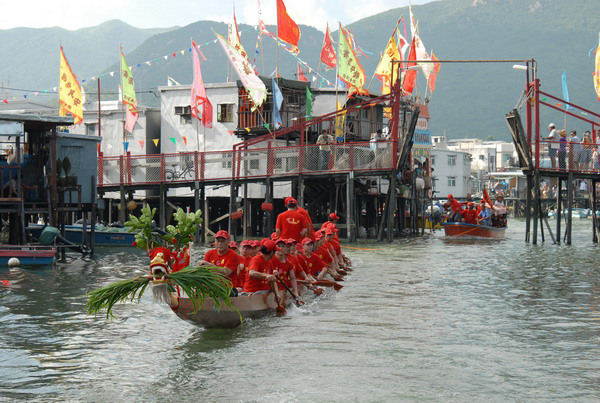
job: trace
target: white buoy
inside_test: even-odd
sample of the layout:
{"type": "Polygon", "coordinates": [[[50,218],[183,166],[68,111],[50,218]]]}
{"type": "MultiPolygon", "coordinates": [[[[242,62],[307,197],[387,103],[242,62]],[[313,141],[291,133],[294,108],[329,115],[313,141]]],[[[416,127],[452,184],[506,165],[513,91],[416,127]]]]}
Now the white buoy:
{"type": "Polygon", "coordinates": [[[13,257],[8,260],[8,267],[11,268],[18,267],[20,266],[20,262],[18,258],[13,257]]]}

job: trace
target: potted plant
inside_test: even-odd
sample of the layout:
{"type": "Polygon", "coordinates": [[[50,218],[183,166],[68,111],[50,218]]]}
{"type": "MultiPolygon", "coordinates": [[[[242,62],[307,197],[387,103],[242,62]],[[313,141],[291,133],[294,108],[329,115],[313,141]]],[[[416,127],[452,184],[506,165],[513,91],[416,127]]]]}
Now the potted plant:
{"type": "Polygon", "coordinates": [[[65,173],[66,181],[66,185],[69,186],[77,186],[77,176],[72,176],[70,175],[71,169],[71,164],[70,160],[66,155],[63,159],[62,163],[62,167],[65,173]]]}
{"type": "Polygon", "coordinates": [[[57,186],[60,187],[65,187],[66,185],[66,179],[64,175],[63,164],[63,162],[59,157],[56,161],[57,186]]]}

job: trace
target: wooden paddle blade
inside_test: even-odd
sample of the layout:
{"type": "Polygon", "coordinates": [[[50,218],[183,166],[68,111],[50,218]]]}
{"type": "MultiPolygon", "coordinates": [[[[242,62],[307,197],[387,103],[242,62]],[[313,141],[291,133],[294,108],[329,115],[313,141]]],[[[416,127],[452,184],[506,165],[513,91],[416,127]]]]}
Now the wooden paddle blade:
{"type": "Polygon", "coordinates": [[[342,289],[344,287],[340,284],[334,283],[334,286],[333,287],[336,292],[342,289]]]}
{"type": "Polygon", "coordinates": [[[353,269],[349,267],[348,267],[345,269],[347,272],[352,271],[353,271],[353,269]]]}
{"type": "Polygon", "coordinates": [[[284,306],[280,305],[279,304],[275,310],[277,316],[284,316],[287,312],[286,308],[284,306]]]}
{"type": "Polygon", "coordinates": [[[314,294],[318,296],[319,295],[323,294],[324,290],[321,288],[317,288],[313,290],[314,294]]]}
{"type": "Polygon", "coordinates": [[[337,276],[333,276],[334,280],[337,281],[344,281],[343,277],[339,276],[335,275],[337,276]]]}

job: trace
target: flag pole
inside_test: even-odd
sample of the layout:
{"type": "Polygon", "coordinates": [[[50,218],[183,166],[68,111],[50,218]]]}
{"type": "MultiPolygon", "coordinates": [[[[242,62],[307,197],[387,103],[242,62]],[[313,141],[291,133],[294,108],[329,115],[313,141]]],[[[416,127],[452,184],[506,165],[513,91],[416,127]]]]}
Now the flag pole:
{"type": "Polygon", "coordinates": [[[120,98],[123,123],[122,128],[122,140],[123,148],[124,152],[123,155],[126,155],[125,144],[126,135],[125,134],[125,110],[123,100],[123,67],[122,63],[123,59],[122,43],[120,46],[120,52],[119,56],[120,64],[120,78],[121,84],[120,82],[121,92],[121,100],[120,98]]]}
{"type": "MultiPolygon", "coordinates": [[[[197,145],[197,149],[198,153],[200,151],[199,146],[199,139],[200,141],[199,133],[198,122],[198,118],[196,118],[196,125],[197,145]]],[[[197,50],[194,45],[194,42],[192,37],[190,37],[190,46],[192,49],[192,59],[195,60],[194,57],[195,52],[197,52],[197,50]]],[[[194,81],[195,79],[195,72],[194,74],[194,81]]]]}

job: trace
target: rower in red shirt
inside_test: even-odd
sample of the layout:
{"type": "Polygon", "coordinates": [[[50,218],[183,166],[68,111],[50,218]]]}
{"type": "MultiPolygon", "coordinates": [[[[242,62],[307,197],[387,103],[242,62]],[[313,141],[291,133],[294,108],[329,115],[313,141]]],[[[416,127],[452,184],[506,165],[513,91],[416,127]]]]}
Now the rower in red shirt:
{"type": "Polygon", "coordinates": [[[453,213],[449,220],[449,222],[461,222],[462,216],[462,207],[460,203],[454,198],[452,194],[449,194],[447,203],[449,203],[453,213]]]}
{"type": "Polygon", "coordinates": [[[237,296],[238,292],[237,287],[240,287],[238,274],[239,262],[239,256],[233,250],[229,249],[229,245],[230,237],[227,231],[221,230],[215,234],[215,242],[216,248],[208,251],[206,253],[203,260],[199,262],[199,266],[215,266],[221,268],[220,273],[229,278],[234,288],[232,290],[232,296],[237,296]]]}
{"type": "Polygon", "coordinates": [[[300,298],[298,290],[294,267],[294,266],[286,256],[286,250],[289,255],[290,245],[287,239],[280,238],[276,242],[276,246],[278,249],[275,253],[274,257],[270,262],[273,274],[282,281],[278,281],[278,287],[280,291],[280,296],[284,302],[288,297],[285,285],[293,292],[295,298],[300,298]]]}
{"type": "Polygon", "coordinates": [[[336,281],[342,281],[341,273],[338,272],[337,267],[334,267],[335,263],[334,259],[328,249],[330,246],[325,244],[325,236],[322,231],[316,232],[316,238],[314,246],[314,254],[316,255],[327,265],[328,271],[336,281]]]}
{"type": "Polygon", "coordinates": [[[467,208],[462,212],[465,223],[472,224],[477,224],[477,214],[478,214],[474,207],[474,205],[471,201],[467,203],[467,208]]]}
{"type": "MultiPolygon", "coordinates": [[[[243,295],[262,294],[277,290],[275,285],[276,279],[272,273],[272,270],[270,262],[277,250],[275,243],[269,240],[266,240],[261,247],[259,255],[252,258],[246,269],[246,277],[243,289],[243,295]]],[[[277,301],[279,299],[278,294],[275,293],[277,301]]]]}
{"type": "Polygon", "coordinates": [[[307,229],[307,234],[306,236],[312,239],[314,239],[314,232],[315,232],[313,223],[311,218],[307,210],[300,206],[298,206],[298,212],[299,212],[304,216],[308,226],[307,229]]]}
{"type": "Polygon", "coordinates": [[[239,255],[240,265],[242,266],[241,270],[239,274],[239,283],[242,288],[244,284],[246,276],[246,268],[250,262],[253,256],[251,254],[252,251],[251,242],[247,240],[243,240],[240,244],[241,255],[239,255]]]}
{"type": "Polygon", "coordinates": [[[287,211],[278,215],[276,223],[276,229],[277,235],[281,238],[292,238],[299,242],[307,234],[308,228],[308,224],[303,214],[298,211],[297,201],[291,197],[285,199],[287,211]]]}
{"type": "Polygon", "coordinates": [[[315,277],[319,280],[322,280],[327,273],[327,264],[320,259],[319,256],[314,253],[314,242],[309,238],[304,238],[301,244],[303,248],[303,254],[299,255],[299,259],[304,260],[308,271],[307,272],[310,276],[315,277]]]}

